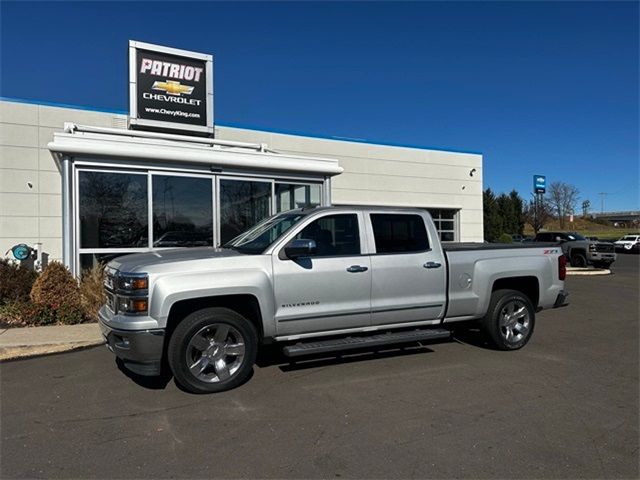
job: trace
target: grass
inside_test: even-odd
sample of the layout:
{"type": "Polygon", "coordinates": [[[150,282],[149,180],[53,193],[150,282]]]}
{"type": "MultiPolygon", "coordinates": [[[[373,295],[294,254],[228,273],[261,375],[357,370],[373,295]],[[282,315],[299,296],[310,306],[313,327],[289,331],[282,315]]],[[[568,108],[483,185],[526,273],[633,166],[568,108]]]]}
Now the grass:
{"type": "MultiPolygon", "coordinates": [[[[576,216],[573,222],[565,222],[565,227],[561,229],[558,220],[552,220],[545,226],[545,230],[572,231],[578,232],[584,236],[593,236],[599,239],[615,241],[627,234],[636,232],[639,230],[632,227],[622,227],[616,228],[609,225],[605,225],[586,219],[576,216]]],[[[526,224],[524,234],[530,236],[534,235],[533,231],[529,225],[526,224]]]]}

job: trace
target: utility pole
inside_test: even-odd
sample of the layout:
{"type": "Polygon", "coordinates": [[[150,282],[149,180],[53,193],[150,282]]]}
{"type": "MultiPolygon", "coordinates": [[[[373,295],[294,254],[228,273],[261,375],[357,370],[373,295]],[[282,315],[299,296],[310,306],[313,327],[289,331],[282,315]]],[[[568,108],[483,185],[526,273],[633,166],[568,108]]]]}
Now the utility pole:
{"type": "Polygon", "coordinates": [[[605,199],[606,195],[610,195],[609,194],[608,192],[601,192],[597,194],[601,196],[601,213],[604,213],[605,209],[604,211],[605,199]]]}

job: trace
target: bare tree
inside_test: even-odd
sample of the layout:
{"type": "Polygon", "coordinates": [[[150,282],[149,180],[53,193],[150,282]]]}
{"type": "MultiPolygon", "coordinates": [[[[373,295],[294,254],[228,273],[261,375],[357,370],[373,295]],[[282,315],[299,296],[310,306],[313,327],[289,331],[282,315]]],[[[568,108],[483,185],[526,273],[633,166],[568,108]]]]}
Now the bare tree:
{"type": "Polygon", "coordinates": [[[559,220],[560,228],[564,228],[565,224],[565,217],[570,214],[574,213],[576,203],[579,197],[579,191],[575,186],[567,184],[563,182],[554,182],[550,184],[547,194],[549,194],[547,199],[551,207],[553,212],[559,220]]]}
{"type": "Polygon", "coordinates": [[[528,204],[524,206],[523,213],[524,221],[531,226],[536,234],[540,231],[551,218],[551,209],[547,201],[542,197],[539,202],[537,199],[530,200],[528,204]]]}

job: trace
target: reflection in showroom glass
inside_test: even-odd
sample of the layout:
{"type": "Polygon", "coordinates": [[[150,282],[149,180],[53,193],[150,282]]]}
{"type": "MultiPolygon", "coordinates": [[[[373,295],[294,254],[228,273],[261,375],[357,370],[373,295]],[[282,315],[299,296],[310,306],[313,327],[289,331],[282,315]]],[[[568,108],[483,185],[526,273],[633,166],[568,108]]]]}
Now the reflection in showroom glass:
{"type": "Polygon", "coordinates": [[[79,178],[80,248],[97,248],[148,247],[148,214],[147,191],[147,176],[135,174],[85,171],[79,171],[79,178]]]}
{"type": "Polygon", "coordinates": [[[263,182],[242,181],[222,179],[220,183],[220,204],[221,244],[226,243],[263,219],[269,216],[271,199],[271,183],[263,182]]]}
{"type": "Polygon", "coordinates": [[[207,246],[213,245],[212,181],[208,178],[156,175],[152,176],[153,246],[157,248],[166,247],[184,247],[207,246]]]}

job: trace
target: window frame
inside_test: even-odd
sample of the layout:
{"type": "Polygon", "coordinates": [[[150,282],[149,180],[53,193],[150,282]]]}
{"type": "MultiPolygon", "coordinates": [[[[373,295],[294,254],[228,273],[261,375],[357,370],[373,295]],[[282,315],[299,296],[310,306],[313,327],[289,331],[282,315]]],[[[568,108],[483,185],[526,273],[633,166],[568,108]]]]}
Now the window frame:
{"type": "Polygon", "coordinates": [[[459,242],[460,234],[460,208],[448,208],[444,207],[432,208],[427,207],[425,209],[431,217],[440,242],[451,243],[459,242]],[[453,229],[441,229],[437,226],[443,221],[453,222],[453,229]],[[453,240],[442,240],[442,233],[453,233],[453,240]],[[453,212],[453,218],[442,218],[442,212],[444,211],[453,212]],[[438,216],[433,215],[438,211],[438,216]]]}
{"type": "Polygon", "coordinates": [[[264,254],[271,254],[283,261],[294,261],[286,256],[284,250],[289,243],[310,224],[316,221],[329,216],[348,215],[355,215],[357,219],[360,252],[359,254],[337,255],[309,256],[304,258],[316,259],[339,258],[350,258],[370,255],[370,247],[367,242],[368,236],[364,233],[367,231],[364,219],[363,212],[357,211],[334,211],[326,211],[321,214],[310,214],[309,218],[305,219],[294,229],[286,234],[278,241],[265,251],[264,254]]]}
{"type": "MultiPolygon", "coordinates": [[[[130,163],[111,161],[93,161],[85,156],[75,160],[73,164],[71,192],[72,192],[71,238],[64,241],[71,241],[73,254],[70,261],[72,270],[77,277],[82,271],[80,259],[83,254],[112,254],[116,256],[165,250],[172,247],[153,247],[153,175],[208,178],[212,181],[213,248],[217,247],[221,243],[220,230],[221,226],[220,213],[219,183],[220,179],[226,179],[242,181],[259,181],[271,184],[270,192],[269,215],[273,215],[275,207],[275,184],[280,183],[302,185],[318,185],[320,189],[320,206],[326,206],[328,201],[325,195],[327,189],[326,178],[320,178],[314,179],[304,175],[297,176],[284,174],[270,175],[260,172],[211,172],[207,170],[187,167],[183,168],[178,168],[139,163],[130,163]],[[80,248],[80,200],[79,193],[81,172],[89,172],[142,175],[147,177],[147,210],[148,222],[147,231],[148,241],[145,247],[100,248],[80,248]]],[[[359,224],[360,230],[363,225],[359,224]]]]}

